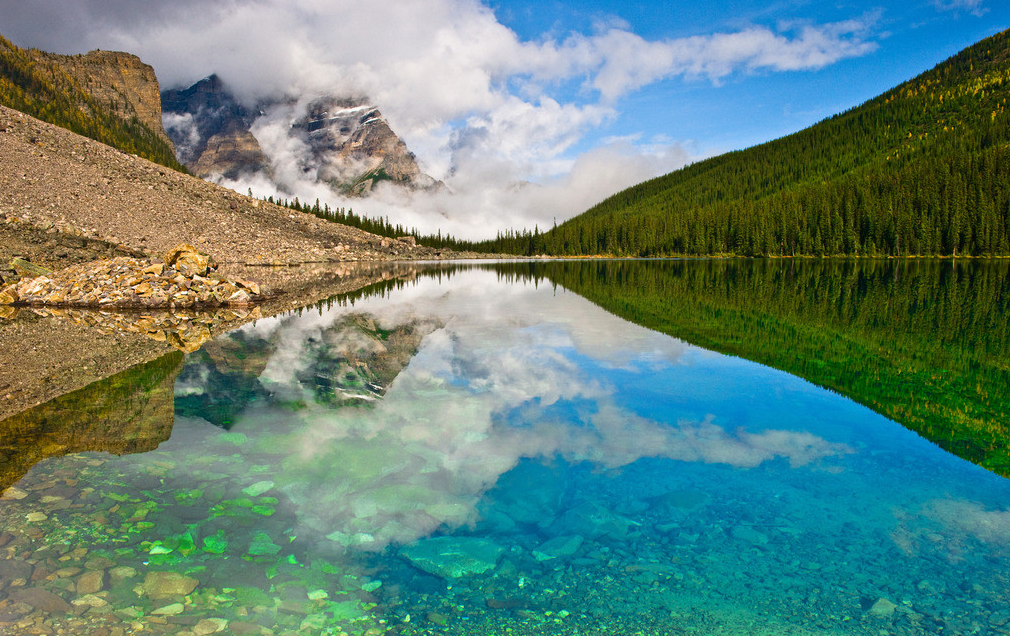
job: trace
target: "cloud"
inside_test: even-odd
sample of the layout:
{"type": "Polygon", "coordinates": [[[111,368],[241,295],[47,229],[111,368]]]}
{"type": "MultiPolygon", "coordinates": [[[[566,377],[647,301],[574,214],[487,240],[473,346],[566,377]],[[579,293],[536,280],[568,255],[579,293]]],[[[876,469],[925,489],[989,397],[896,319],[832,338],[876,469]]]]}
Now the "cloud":
{"type": "Polygon", "coordinates": [[[985,0],[933,0],[933,4],[939,11],[953,11],[957,12],[964,11],[968,12],[977,17],[982,16],[990,10],[983,6],[985,0]]]}
{"type": "MultiPolygon", "coordinates": [[[[37,0],[0,6],[0,25],[21,43],[68,52],[97,48],[129,50],[154,66],[164,86],[187,85],[216,71],[245,102],[296,95],[309,99],[323,93],[368,95],[420,159],[424,171],[443,181],[459,196],[407,197],[390,194],[357,206],[373,215],[387,215],[425,232],[438,228],[466,238],[485,236],[492,230],[565,219],[619,189],[680,166],[691,157],[682,146],[671,145],[661,156],[631,144],[618,149],[580,148],[588,134],[618,117],[621,98],[647,85],[672,78],[698,78],[718,82],[734,74],[815,69],[874,50],[874,15],[829,24],[791,23],[772,27],[758,25],[690,37],[647,40],[619,21],[599,22],[595,31],[525,40],[501,23],[490,8],[476,0],[377,0],[367,5],[346,0],[168,0],[152,3],[129,0],[37,0]],[[518,187],[529,181],[540,187],[518,187]],[[579,161],[585,151],[596,153],[579,161]]],[[[291,140],[277,133],[291,122],[275,111],[253,129],[273,161],[277,184],[264,179],[228,184],[265,195],[272,186],[303,199],[338,202],[332,194],[315,187],[299,166],[291,140]]]]}

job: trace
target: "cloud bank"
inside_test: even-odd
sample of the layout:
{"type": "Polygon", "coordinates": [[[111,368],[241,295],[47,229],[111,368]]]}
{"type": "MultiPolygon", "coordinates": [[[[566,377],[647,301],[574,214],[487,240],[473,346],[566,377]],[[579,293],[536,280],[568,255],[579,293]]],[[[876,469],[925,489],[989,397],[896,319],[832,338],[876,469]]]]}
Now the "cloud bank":
{"type": "MultiPolygon", "coordinates": [[[[380,193],[376,200],[358,204],[359,211],[384,214],[425,231],[438,227],[463,236],[487,235],[489,229],[566,219],[617,190],[683,165],[693,157],[681,144],[639,140],[592,148],[579,147],[588,134],[617,117],[621,99],[649,84],[677,77],[717,82],[738,73],[811,70],[874,51],[874,15],[829,24],[785,23],[773,28],[759,25],[690,37],[649,40],[618,24],[600,26],[596,31],[526,41],[500,22],[492,9],[475,0],[378,0],[366,6],[344,0],[221,0],[214,2],[179,0],[145,3],[134,0],[38,0],[0,8],[0,22],[23,43],[65,52],[111,47],[136,53],[155,67],[163,86],[187,85],[216,71],[245,102],[295,95],[366,94],[376,103],[419,158],[424,170],[447,184],[459,196],[405,197],[380,193]]],[[[283,185],[301,198],[337,202],[332,195],[293,175],[283,185]]],[[[268,195],[271,183],[245,182],[227,185],[268,195]]],[[[273,156],[279,175],[292,168],[284,153],[273,156]]],[[[284,121],[265,122],[257,133],[266,136],[284,121]]]]}

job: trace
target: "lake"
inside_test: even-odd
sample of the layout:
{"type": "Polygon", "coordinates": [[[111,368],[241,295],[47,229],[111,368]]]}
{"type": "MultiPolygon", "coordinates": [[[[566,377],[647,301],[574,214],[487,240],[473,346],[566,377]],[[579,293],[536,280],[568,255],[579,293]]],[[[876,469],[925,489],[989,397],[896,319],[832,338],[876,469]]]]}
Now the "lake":
{"type": "Polygon", "coordinates": [[[768,634],[1010,634],[1010,486],[1004,427],[1008,425],[1008,270],[1006,262],[768,261],[567,261],[436,266],[411,280],[392,280],[288,314],[264,318],[217,337],[192,354],[169,353],[0,423],[0,543],[0,633],[21,634],[398,634],[768,634]]]}

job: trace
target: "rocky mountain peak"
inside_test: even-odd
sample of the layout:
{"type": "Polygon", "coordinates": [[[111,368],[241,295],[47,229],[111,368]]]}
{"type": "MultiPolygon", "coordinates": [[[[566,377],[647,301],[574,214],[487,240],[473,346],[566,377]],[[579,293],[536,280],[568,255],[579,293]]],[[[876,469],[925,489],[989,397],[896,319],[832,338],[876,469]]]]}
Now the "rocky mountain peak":
{"type": "Polygon", "coordinates": [[[274,181],[281,190],[291,189],[290,184],[278,182],[271,159],[257,140],[254,131],[258,125],[283,126],[282,133],[305,150],[298,158],[298,174],[306,175],[342,194],[366,196],[376,184],[386,181],[412,189],[438,188],[439,183],[421,171],[413,154],[393,131],[376,106],[362,96],[325,96],[314,100],[300,110],[295,99],[265,101],[252,108],[241,105],[218,76],[213,75],[187,88],[167,91],[162,96],[165,126],[176,145],[179,159],[197,175],[206,178],[224,177],[231,179],[258,174],[274,181]]]}

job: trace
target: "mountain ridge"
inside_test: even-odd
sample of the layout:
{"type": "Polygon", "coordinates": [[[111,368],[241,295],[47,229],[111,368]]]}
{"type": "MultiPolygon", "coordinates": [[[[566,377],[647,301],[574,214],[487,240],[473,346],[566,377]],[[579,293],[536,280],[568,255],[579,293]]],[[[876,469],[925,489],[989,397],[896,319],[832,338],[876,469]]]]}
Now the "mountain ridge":
{"type": "Polygon", "coordinates": [[[185,170],[175,157],[175,150],[160,122],[160,92],[153,69],[135,56],[127,53],[93,51],[84,55],[64,56],[33,49],[21,49],[0,35],[0,105],[9,107],[109,145],[129,154],[135,154],[176,170],[185,170]]]}

